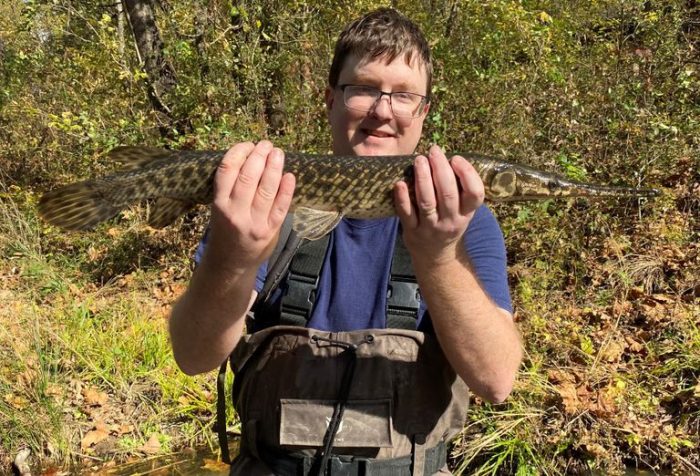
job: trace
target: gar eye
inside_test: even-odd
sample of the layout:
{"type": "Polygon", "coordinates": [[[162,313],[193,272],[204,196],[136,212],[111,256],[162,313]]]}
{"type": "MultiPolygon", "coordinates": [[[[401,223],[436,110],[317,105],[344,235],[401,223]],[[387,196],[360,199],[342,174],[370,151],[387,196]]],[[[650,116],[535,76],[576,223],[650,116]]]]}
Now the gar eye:
{"type": "Polygon", "coordinates": [[[559,189],[560,188],[560,184],[556,181],[550,180],[549,182],[548,180],[547,186],[550,191],[554,191],[559,189]]]}

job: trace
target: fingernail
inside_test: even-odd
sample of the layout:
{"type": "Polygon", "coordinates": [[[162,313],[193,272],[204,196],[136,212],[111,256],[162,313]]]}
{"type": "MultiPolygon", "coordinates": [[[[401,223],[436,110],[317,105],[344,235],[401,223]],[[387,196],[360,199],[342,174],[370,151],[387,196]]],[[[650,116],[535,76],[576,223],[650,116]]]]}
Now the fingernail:
{"type": "Polygon", "coordinates": [[[283,158],[283,154],[281,150],[277,148],[274,148],[271,153],[270,158],[273,163],[278,164],[282,162],[283,158]]]}

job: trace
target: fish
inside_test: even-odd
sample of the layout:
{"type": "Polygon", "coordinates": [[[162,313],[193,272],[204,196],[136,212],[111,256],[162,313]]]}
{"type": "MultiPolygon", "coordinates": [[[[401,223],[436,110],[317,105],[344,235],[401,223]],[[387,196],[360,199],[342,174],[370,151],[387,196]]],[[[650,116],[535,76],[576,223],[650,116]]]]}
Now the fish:
{"type": "MultiPolygon", "coordinates": [[[[170,150],[137,146],[121,146],[112,150],[107,156],[121,166],[119,170],[102,178],[91,179],[66,185],[45,193],[37,204],[40,216],[50,224],[68,230],[86,230],[112,218],[121,211],[145,200],[151,200],[148,224],[156,229],[168,226],[198,204],[212,203],[214,192],[214,175],[226,151],[170,150]]],[[[297,184],[290,209],[294,214],[292,229],[302,238],[312,240],[320,238],[332,230],[343,217],[370,219],[394,215],[393,187],[401,179],[412,185],[414,155],[378,156],[340,156],[285,152],[284,171],[295,174],[297,184]]],[[[535,168],[476,153],[459,154],[472,164],[484,183],[486,201],[508,202],[571,197],[601,198],[605,197],[650,198],[659,194],[657,189],[599,185],[570,180],[562,175],[545,172],[535,168]]]]}

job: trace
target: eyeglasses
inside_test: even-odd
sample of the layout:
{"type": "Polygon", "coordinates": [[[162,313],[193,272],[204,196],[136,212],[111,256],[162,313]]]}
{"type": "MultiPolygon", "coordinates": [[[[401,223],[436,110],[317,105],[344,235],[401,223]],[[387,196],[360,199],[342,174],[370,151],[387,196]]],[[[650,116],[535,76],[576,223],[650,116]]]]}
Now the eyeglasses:
{"type": "Polygon", "coordinates": [[[419,94],[408,92],[385,92],[373,87],[347,84],[337,86],[342,90],[345,107],[351,109],[364,112],[372,110],[376,104],[384,95],[388,96],[391,109],[395,116],[404,117],[416,117],[420,115],[427,101],[427,97],[419,94]]]}

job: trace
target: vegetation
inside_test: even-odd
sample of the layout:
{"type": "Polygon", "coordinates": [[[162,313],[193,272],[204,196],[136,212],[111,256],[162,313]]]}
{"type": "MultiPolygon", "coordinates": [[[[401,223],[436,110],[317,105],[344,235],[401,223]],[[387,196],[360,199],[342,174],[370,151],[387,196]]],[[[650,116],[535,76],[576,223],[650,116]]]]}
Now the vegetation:
{"type": "MultiPolygon", "coordinates": [[[[501,406],[475,401],[466,426],[452,450],[452,466],[462,474],[553,474],[622,471],[625,466],[690,473],[700,472],[700,57],[700,5],[696,0],[491,1],[392,1],[425,29],[437,60],[434,94],[423,147],[434,141],[452,150],[480,151],[601,183],[655,186],[663,196],[650,202],[549,202],[495,207],[506,236],[516,317],[525,339],[526,358],[513,396],[501,406]]],[[[205,209],[162,232],[145,226],[141,209],[126,211],[115,221],[89,233],[68,234],[43,224],[35,214],[38,195],[56,185],[106,172],[114,166],[101,159],[113,146],[143,144],[182,148],[224,148],[235,141],[269,138],[286,150],[327,151],[330,143],[323,107],[323,94],[334,38],[348,20],[376,6],[376,2],[173,0],[105,3],[64,0],[11,0],[0,3],[0,338],[0,472],[24,446],[32,450],[31,462],[44,468],[144,457],[202,444],[213,445],[214,375],[189,378],[178,371],[169,350],[166,328],[169,305],[184,289],[191,272],[190,257],[206,222],[205,209]],[[132,32],[126,15],[137,2],[150,5],[162,48],[156,62],[132,32]]]]}

